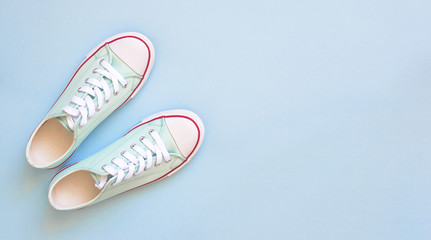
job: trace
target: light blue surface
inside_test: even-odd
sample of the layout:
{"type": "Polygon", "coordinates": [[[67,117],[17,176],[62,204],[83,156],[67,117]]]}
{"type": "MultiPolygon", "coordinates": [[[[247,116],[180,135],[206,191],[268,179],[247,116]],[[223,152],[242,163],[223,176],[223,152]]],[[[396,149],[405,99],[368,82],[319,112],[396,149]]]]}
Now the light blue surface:
{"type": "Polygon", "coordinates": [[[0,239],[119,239],[124,236],[142,239],[428,239],[431,235],[431,24],[431,1],[347,1],[343,0],[325,1],[152,1],[26,1],[3,1],[0,5],[0,57],[1,154],[0,239]],[[156,51],[156,61],[148,82],[136,97],[102,123],[79,148],[69,164],[93,154],[118,138],[136,123],[148,115],[167,109],[182,108],[193,110],[201,116],[207,128],[204,144],[192,162],[172,177],[147,187],[132,191],[83,210],[67,212],[55,211],[46,200],[48,183],[57,170],[35,170],[25,162],[25,147],[30,134],[58,96],[87,52],[107,37],[125,31],[141,31],[153,41],[156,51]]]}

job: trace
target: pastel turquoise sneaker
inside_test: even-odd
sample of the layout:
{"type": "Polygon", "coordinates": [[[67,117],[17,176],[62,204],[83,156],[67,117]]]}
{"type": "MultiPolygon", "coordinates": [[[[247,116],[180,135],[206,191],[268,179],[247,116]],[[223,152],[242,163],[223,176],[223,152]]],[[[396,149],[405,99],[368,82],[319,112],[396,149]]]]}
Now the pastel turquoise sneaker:
{"type": "Polygon", "coordinates": [[[101,151],[90,157],[60,170],[52,179],[49,188],[48,198],[52,206],[59,210],[72,210],[89,206],[116,195],[144,185],[158,181],[172,175],[190,161],[201,146],[204,136],[204,126],[200,118],[192,112],[185,110],[172,110],[150,116],[134,127],[121,138],[101,151]]]}
{"type": "Polygon", "coordinates": [[[136,95],[147,79],[154,63],[154,49],[152,44],[143,34],[130,32],[116,35],[104,41],[89,53],[79,67],[60,96],[43,119],[32,133],[26,148],[26,156],[29,163],[36,168],[54,168],[67,161],[84,139],[110,114],[136,95]]]}

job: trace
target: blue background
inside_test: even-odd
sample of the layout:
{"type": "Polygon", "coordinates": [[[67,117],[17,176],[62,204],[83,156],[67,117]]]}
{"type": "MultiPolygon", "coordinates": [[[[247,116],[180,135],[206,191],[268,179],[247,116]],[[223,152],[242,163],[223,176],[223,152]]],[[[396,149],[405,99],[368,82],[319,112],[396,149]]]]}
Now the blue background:
{"type": "Polygon", "coordinates": [[[431,124],[431,2],[427,0],[394,1],[380,0],[233,1],[229,0],[207,1],[2,1],[0,5],[0,62],[1,156],[0,239],[118,239],[122,237],[147,239],[431,239],[431,124]],[[191,162],[174,176],[155,184],[126,193],[83,210],[62,212],[52,209],[47,200],[48,183],[57,170],[34,169],[25,162],[25,149],[29,135],[57,98],[88,51],[110,36],[124,31],[138,31],[148,36],[156,48],[156,61],[149,79],[139,94],[105,121],[86,139],[68,164],[84,159],[113,142],[144,117],[163,110],[185,108],[199,113],[206,126],[206,137],[200,151],[191,162]]]}

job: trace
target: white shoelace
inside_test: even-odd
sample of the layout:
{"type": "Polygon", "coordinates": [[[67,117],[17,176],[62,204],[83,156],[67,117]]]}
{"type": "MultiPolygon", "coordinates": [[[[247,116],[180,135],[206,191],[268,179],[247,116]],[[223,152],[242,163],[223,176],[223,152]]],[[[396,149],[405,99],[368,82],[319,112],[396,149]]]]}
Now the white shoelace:
{"type": "Polygon", "coordinates": [[[114,95],[117,95],[119,91],[119,82],[124,89],[127,85],[127,82],[121,74],[110,64],[106,60],[102,59],[100,62],[100,64],[104,69],[95,68],[92,73],[97,73],[103,76],[100,80],[93,78],[87,78],[85,82],[92,85],[92,87],[88,86],[83,86],[78,89],[78,92],[86,93],[83,98],[74,95],[71,100],[72,103],[76,104],[76,107],[66,106],[62,109],[68,114],[66,118],[68,126],[73,130],[76,122],[79,116],[83,116],[82,117],[80,124],[81,127],[87,124],[89,118],[91,118],[95,113],[95,112],[100,110],[104,102],[108,102],[111,97],[110,89],[105,79],[111,80],[114,91],[114,95]],[[95,105],[92,98],[97,98],[97,108],[95,105]]]}
{"type": "Polygon", "coordinates": [[[126,159],[120,158],[114,158],[111,162],[113,163],[108,165],[108,164],[103,166],[102,169],[106,171],[109,175],[102,175],[100,180],[98,184],[96,182],[95,186],[99,189],[102,189],[106,184],[110,175],[117,178],[115,182],[111,185],[115,185],[121,182],[139,174],[143,171],[148,169],[152,167],[152,152],[156,154],[156,161],[155,166],[159,166],[164,158],[167,163],[171,160],[170,156],[159,134],[151,129],[149,133],[155,141],[154,145],[150,140],[149,140],[142,136],[139,140],[149,149],[145,150],[135,144],[131,144],[130,148],[140,155],[136,156],[131,153],[127,151],[122,151],[121,154],[126,159]]]}

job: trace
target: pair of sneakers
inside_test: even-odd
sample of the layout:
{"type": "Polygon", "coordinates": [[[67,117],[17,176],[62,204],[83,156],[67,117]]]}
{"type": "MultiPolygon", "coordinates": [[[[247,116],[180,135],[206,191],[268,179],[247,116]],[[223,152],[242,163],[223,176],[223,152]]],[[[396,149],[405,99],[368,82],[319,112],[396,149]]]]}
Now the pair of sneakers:
{"type": "MultiPolygon", "coordinates": [[[[55,103],[31,135],[26,150],[27,161],[34,167],[48,169],[56,168],[66,162],[85,138],[110,114],[136,95],[147,79],[154,62],[154,49],[150,40],[140,33],[128,32],[110,37],[88,53],[55,103]]],[[[69,210],[83,208],[124,192],[162,179],[173,174],[185,165],[195,155],[202,143],[204,135],[204,126],[201,119],[193,112],[185,110],[172,110],[158,113],[148,117],[132,128],[122,137],[104,149],[90,157],[62,169],[52,178],[49,187],[48,199],[52,206],[59,210],[69,210]]]]}

